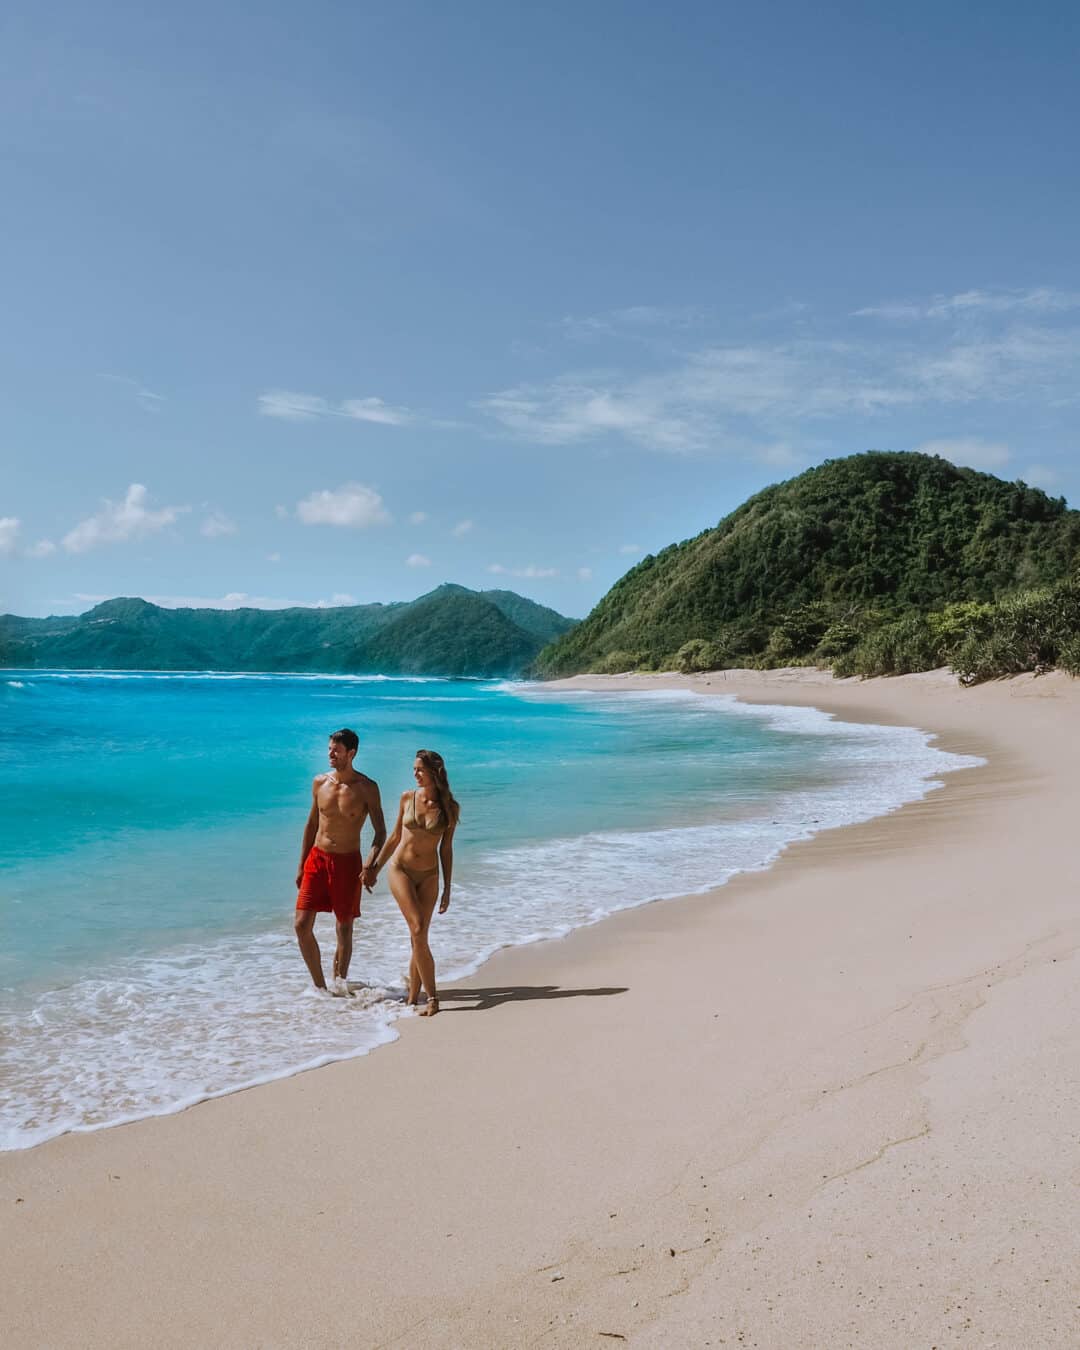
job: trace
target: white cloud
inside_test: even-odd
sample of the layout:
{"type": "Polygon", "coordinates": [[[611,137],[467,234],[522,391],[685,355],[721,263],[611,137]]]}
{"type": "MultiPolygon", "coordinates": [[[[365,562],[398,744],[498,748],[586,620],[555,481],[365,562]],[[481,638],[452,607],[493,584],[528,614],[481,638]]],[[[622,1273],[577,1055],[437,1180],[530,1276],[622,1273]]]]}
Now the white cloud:
{"type": "Polygon", "coordinates": [[[424,555],[417,553],[412,553],[406,560],[406,565],[411,568],[423,568],[431,566],[431,559],[424,555]]]}
{"type": "Polygon", "coordinates": [[[105,544],[142,538],[159,531],[174,523],[179,515],[189,508],[178,506],[168,506],[155,510],[149,508],[147,488],[141,484],[132,483],[124,499],[120,504],[104,498],[101,511],[76,525],[61,541],[67,552],[80,553],[105,544]]]}
{"type": "Polygon", "coordinates": [[[932,440],[915,447],[919,453],[939,456],[955,464],[994,472],[1004,467],[1011,457],[1008,446],[1003,443],[986,441],[975,437],[958,437],[932,440]]]}
{"type": "Polygon", "coordinates": [[[348,483],[334,491],[324,490],[314,492],[297,504],[297,516],[304,523],[310,525],[324,524],[358,528],[389,524],[391,519],[378,492],[362,484],[348,483]]]}
{"type": "Polygon", "coordinates": [[[592,580],[593,576],[593,569],[586,566],[582,566],[577,569],[577,576],[578,580],[583,582],[592,580]]]}
{"type": "Polygon", "coordinates": [[[327,414],[330,410],[326,400],[321,397],[281,390],[260,394],[258,398],[258,410],[261,415],[270,416],[288,420],[306,420],[327,414]]]}
{"type": "Polygon", "coordinates": [[[289,512],[287,507],[282,504],[279,504],[274,507],[276,517],[280,520],[286,520],[289,516],[289,512]]]}
{"type": "Polygon", "coordinates": [[[560,376],[545,385],[518,386],[486,396],[476,406],[522,438],[543,444],[561,445],[613,435],[653,450],[675,452],[697,451],[735,437],[745,439],[744,423],[749,419],[764,428],[810,418],[870,414],[920,398],[910,377],[906,384],[889,371],[881,371],[865,350],[838,344],[803,340],[786,344],[710,347],[684,357],[681,364],[664,371],[630,378],[608,372],[560,376]]]}
{"type": "MultiPolygon", "coordinates": [[[[21,521],[18,517],[0,517],[0,556],[11,556],[20,551],[21,521]]],[[[36,559],[48,556],[56,551],[56,544],[47,538],[43,538],[22,550],[26,557],[36,559]]]]}
{"type": "Polygon", "coordinates": [[[392,407],[379,398],[370,397],[361,399],[344,400],[340,406],[341,413],[352,419],[387,425],[401,425],[410,420],[411,414],[405,409],[392,407]]]}
{"type": "Polygon", "coordinates": [[[548,579],[557,577],[561,574],[558,568],[550,567],[541,567],[531,564],[525,567],[509,568],[498,562],[487,566],[487,572],[496,575],[507,575],[519,578],[538,579],[548,579]]]}
{"type": "Polygon", "coordinates": [[[463,537],[473,529],[473,521],[470,519],[463,519],[453,526],[451,533],[455,537],[463,537]]]}
{"type": "Polygon", "coordinates": [[[427,521],[428,517],[426,511],[414,511],[408,517],[409,523],[415,526],[419,526],[427,521]]]}
{"type": "Polygon", "coordinates": [[[139,405],[147,412],[158,413],[161,409],[161,405],[165,400],[162,396],[146,388],[138,381],[128,376],[101,373],[98,378],[124,387],[131,391],[139,405]]]}
{"type": "Polygon", "coordinates": [[[854,311],[855,316],[880,318],[888,320],[911,321],[921,319],[946,319],[978,314],[1036,313],[1041,314],[1060,313],[1080,307],[1080,294],[1045,287],[1025,288],[973,289],[949,296],[939,295],[927,301],[906,301],[888,302],[854,311]]]}
{"type": "Polygon", "coordinates": [[[619,547],[618,554],[629,556],[640,556],[644,551],[640,545],[635,544],[624,544],[619,547]]]}
{"type": "Polygon", "coordinates": [[[200,528],[203,535],[209,538],[214,538],[237,533],[237,527],[234,521],[220,511],[215,510],[205,517],[200,528]]]}
{"type": "Polygon", "coordinates": [[[707,346],[683,355],[666,368],[632,375],[612,370],[563,374],[543,383],[518,385],[489,394],[474,406],[519,439],[541,445],[567,445],[616,439],[654,451],[687,453],[711,448],[736,451],[779,465],[798,461],[791,443],[806,443],[807,423],[882,417],[902,408],[972,402],[1037,402],[1041,406],[1063,406],[1079,399],[1075,373],[1080,364],[1080,328],[1033,322],[1035,299],[1021,324],[1005,310],[993,311],[985,331],[955,321],[916,340],[895,339],[848,341],[807,337],[781,342],[707,346]]]}
{"type": "Polygon", "coordinates": [[[21,530],[21,520],[16,517],[0,517],[0,555],[10,555],[16,551],[21,530]]]}
{"type": "Polygon", "coordinates": [[[414,417],[408,409],[392,406],[377,397],[351,398],[334,405],[324,397],[291,391],[274,390],[259,394],[257,402],[259,414],[286,420],[301,421],[325,417],[336,417],[386,425],[403,425],[414,417]]]}

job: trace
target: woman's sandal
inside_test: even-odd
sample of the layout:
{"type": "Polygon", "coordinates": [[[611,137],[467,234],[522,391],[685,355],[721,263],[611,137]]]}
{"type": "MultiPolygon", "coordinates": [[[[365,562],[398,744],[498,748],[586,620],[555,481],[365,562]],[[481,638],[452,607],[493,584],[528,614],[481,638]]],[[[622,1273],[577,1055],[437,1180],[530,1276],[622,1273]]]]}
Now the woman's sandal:
{"type": "Polygon", "coordinates": [[[420,1011],[418,1015],[427,1017],[435,1015],[439,1012],[439,999],[437,994],[428,996],[425,1008],[420,1011]]]}

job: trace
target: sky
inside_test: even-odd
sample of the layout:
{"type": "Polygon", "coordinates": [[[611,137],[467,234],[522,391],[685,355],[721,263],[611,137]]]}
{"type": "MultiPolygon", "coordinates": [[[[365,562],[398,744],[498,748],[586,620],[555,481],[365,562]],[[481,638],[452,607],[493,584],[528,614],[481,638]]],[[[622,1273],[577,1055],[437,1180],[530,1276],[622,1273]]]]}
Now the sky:
{"type": "Polygon", "coordinates": [[[444,582],[511,589],[580,617],[641,557],[714,524],[753,492],[825,460],[869,449],[925,450],[1080,502],[1080,9],[1069,3],[675,3],[423,3],[103,4],[13,1],[0,20],[0,611],[34,615],[82,612],[104,597],[138,594],[163,605],[326,604],[410,599],[444,582]]]}

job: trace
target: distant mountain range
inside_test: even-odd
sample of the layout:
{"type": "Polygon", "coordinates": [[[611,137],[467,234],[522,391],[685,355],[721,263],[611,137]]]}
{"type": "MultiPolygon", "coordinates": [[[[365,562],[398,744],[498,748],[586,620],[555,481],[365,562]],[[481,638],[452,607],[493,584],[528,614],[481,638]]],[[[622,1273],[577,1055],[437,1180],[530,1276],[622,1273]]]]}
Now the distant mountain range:
{"type": "Polygon", "coordinates": [[[573,628],[574,621],[511,591],[495,590],[479,592],[449,583],[410,602],[318,609],[298,607],[280,610],[165,609],[138,598],[113,598],[78,616],[39,618],[0,615],[0,665],[18,668],[273,671],[406,674],[488,677],[520,675],[546,644],[573,628]]]}

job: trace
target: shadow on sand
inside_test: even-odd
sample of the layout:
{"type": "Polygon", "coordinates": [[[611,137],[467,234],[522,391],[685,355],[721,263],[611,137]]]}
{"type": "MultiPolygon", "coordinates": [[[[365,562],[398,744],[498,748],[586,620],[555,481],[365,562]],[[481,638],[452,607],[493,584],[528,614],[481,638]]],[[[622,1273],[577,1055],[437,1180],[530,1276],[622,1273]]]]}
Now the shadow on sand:
{"type": "Polygon", "coordinates": [[[506,986],[487,988],[472,988],[456,987],[438,990],[443,1012],[484,1011],[515,1002],[618,995],[627,991],[627,987],[604,987],[580,989],[562,989],[556,985],[539,986],[506,986]],[[469,1000],[469,1006],[447,1006],[451,1004],[457,1005],[469,1000]]]}

